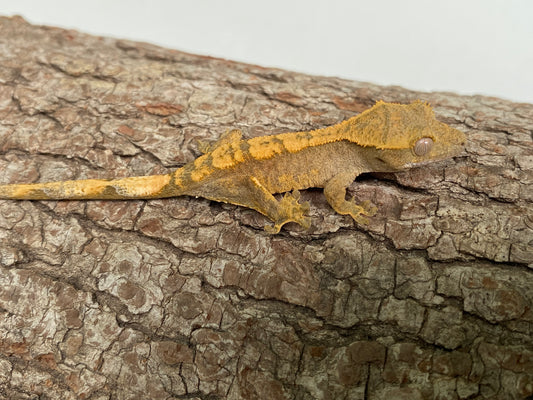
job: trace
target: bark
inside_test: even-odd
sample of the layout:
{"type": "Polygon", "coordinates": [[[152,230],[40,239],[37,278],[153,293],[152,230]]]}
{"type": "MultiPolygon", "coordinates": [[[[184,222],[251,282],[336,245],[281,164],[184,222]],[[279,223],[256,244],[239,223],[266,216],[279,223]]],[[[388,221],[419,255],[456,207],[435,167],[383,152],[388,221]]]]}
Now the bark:
{"type": "Polygon", "coordinates": [[[318,77],[193,55],[140,43],[91,36],[61,29],[33,26],[18,18],[0,18],[0,183],[11,183],[86,178],[107,178],[165,173],[199,156],[197,140],[213,141],[229,128],[240,127],[247,137],[327,126],[359,113],[379,99],[406,103],[418,98],[431,102],[439,119],[467,133],[466,151],[456,159],[401,173],[363,176],[349,188],[358,199],[370,199],[380,210],[367,227],[332,212],[320,190],[306,190],[301,197],[311,202],[312,228],[307,232],[292,224],[273,237],[261,230],[266,220],[252,210],[188,197],[147,201],[96,201],[32,202],[0,201],[0,397],[7,399],[138,399],[512,399],[533,396],[533,106],[494,98],[438,93],[424,93],[333,78],[318,77]]]}

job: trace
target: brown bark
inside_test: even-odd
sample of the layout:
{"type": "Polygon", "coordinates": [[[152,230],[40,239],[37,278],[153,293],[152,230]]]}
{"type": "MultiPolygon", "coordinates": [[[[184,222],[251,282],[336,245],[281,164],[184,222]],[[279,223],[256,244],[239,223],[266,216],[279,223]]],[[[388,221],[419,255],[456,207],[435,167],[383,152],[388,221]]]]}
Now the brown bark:
{"type": "Polygon", "coordinates": [[[338,79],[310,76],[182,53],[145,44],[89,36],[72,31],[33,26],[18,18],[0,18],[0,183],[116,177],[165,173],[197,157],[197,140],[214,140],[229,128],[241,127],[247,137],[320,127],[336,123],[365,109],[379,99],[405,103],[420,97],[434,105],[438,118],[466,132],[469,140],[464,154],[450,161],[398,174],[365,176],[350,187],[358,199],[371,199],[380,210],[366,228],[332,212],[319,190],[304,191],[303,198],[311,202],[312,227],[308,232],[291,225],[272,237],[261,230],[266,219],[251,210],[192,198],[140,201],[0,202],[0,398],[13,399],[55,398],[118,399],[154,398],[241,399],[509,399],[533,396],[533,144],[533,106],[493,98],[417,92],[338,79]]]}

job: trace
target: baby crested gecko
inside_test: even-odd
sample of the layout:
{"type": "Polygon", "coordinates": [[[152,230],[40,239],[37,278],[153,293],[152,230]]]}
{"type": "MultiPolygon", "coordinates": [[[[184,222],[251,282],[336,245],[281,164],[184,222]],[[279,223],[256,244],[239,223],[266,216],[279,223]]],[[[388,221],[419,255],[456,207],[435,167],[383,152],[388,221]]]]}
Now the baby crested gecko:
{"type": "Polygon", "coordinates": [[[251,208],[263,214],[275,223],[264,227],[268,233],[278,233],[283,225],[289,222],[295,222],[308,229],[311,219],[306,215],[309,209],[308,203],[299,203],[299,190],[314,187],[323,188],[327,201],[337,213],[350,215],[357,222],[366,223],[365,216],[373,216],[377,210],[367,201],[357,205],[353,199],[346,200],[346,188],[363,172],[393,172],[456,155],[460,152],[465,141],[465,134],[436,120],[431,106],[420,101],[405,105],[378,101],[373,107],[356,116],[332,126],[310,131],[294,132],[244,139],[240,130],[227,131],[213,146],[203,146],[203,155],[173,172],[165,175],[143,176],[109,180],[97,179],[76,180],[42,183],[0,185],[0,199],[34,200],[87,199],[152,199],[185,195],[205,198],[251,208]],[[286,193],[280,200],[274,198],[275,193],[286,193]]]}

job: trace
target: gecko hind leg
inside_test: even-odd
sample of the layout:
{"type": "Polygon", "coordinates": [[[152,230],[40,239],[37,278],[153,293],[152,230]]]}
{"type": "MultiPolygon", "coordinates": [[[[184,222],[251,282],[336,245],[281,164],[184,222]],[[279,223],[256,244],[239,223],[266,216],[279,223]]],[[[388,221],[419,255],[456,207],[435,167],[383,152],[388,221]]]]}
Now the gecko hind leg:
{"type": "Polygon", "coordinates": [[[339,174],[326,183],[323,191],[328,202],[337,213],[344,215],[349,215],[357,222],[361,224],[368,224],[368,219],[364,216],[372,216],[376,214],[377,209],[370,201],[366,200],[359,204],[356,203],[354,199],[346,200],[346,189],[348,185],[350,185],[358,174],[347,172],[339,174]]]}
{"type": "Polygon", "coordinates": [[[305,229],[310,228],[310,218],[306,215],[309,210],[309,202],[299,203],[300,193],[296,190],[290,193],[286,193],[279,202],[254,176],[251,180],[254,202],[253,208],[266,216],[274,222],[274,225],[265,225],[264,230],[272,235],[278,233],[283,225],[289,222],[294,222],[299,224],[305,229]]]}
{"type": "Polygon", "coordinates": [[[307,202],[303,203],[299,203],[300,194],[296,189],[291,193],[287,193],[278,201],[269,190],[255,177],[244,176],[240,178],[238,177],[224,178],[209,182],[205,185],[201,185],[193,190],[190,188],[182,193],[186,195],[203,197],[215,201],[222,201],[228,203],[246,207],[256,210],[274,222],[274,225],[265,225],[264,230],[272,234],[278,233],[283,225],[289,222],[296,222],[306,229],[310,227],[310,218],[306,215],[309,210],[309,205],[307,202]]]}

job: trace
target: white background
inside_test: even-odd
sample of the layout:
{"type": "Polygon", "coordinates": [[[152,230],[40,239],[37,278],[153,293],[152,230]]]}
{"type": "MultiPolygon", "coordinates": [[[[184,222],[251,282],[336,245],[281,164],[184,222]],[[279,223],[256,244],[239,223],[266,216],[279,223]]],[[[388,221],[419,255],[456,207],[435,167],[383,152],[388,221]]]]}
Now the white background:
{"type": "Polygon", "coordinates": [[[155,0],[143,1],[83,0],[30,1],[26,0],[0,0],[0,15],[20,14],[31,23],[67,27],[94,34],[145,41],[185,51],[321,75],[335,76],[387,85],[398,85],[417,90],[451,91],[464,94],[485,94],[533,104],[533,0],[449,0],[443,1],[421,0],[334,0],[324,1],[302,0],[191,0],[185,1],[155,0]]]}

